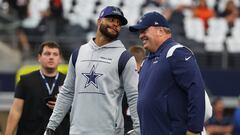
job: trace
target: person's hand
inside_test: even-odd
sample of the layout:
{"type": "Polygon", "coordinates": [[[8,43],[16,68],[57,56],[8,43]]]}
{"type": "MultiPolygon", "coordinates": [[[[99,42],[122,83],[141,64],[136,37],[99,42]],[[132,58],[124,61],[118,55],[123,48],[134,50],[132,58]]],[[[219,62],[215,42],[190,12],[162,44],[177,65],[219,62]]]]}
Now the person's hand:
{"type": "Polygon", "coordinates": [[[188,131],[187,130],[186,135],[200,135],[200,133],[194,133],[190,131],[188,131]]]}
{"type": "Polygon", "coordinates": [[[131,131],[128,131],[126,135],[137,135],[135,131],[133,130],[129,130],[131,131]]]}
{"type": "Polygon", "coordinates": [[[50,109],[54,109],[56,103],[57,95],[53,96],[46,97],[45,99],[44,99],[46,103],[46,104],[50,109]]]}
{"type": "Polygon", "coordinates": [[[51,109],[55,109],[54,108],[56,101],[48,101],[46,105],[51,109]]]}
{"type": "Polygon", "coordinates": [[[44,135],[54,135],[54,133],[55,131],[49,128],[46,128],[45,133],[44,131],[44,135]]]}

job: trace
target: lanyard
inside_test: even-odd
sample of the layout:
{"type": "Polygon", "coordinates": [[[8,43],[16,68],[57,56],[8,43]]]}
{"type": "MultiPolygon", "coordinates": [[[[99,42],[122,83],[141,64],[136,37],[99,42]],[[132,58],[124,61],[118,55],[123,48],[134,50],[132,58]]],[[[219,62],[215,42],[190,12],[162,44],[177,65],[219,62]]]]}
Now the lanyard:
{"type": "Polygon", "coordinates": [[[51,89],[50,88],[50,87],[45,77],[41,71],[40,69],[40,73],[43,80],[47,88],[50,95],[51,95],[56,84],[57,78],[58,80],[59,73],[56,74],[58,75],[56,75],[53,83],[51,89]]]}

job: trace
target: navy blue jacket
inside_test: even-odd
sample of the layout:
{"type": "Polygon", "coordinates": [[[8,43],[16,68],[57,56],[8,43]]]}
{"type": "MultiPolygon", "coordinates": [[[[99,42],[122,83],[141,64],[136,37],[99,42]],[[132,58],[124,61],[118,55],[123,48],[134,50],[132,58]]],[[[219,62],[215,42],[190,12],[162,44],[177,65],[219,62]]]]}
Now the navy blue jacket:
{"type": "Polygon", "coordinates": [[[202,131],[203,127],[205,110],[205,104],[204,85],[202,77],[198,66],[195,58],[193,54],[188,48],[184,47],[177,43],[171,38],[170,38],[164,42],[155,53],[150,53],[143,63],[140,73],[139,84],[138,110],[138,114],[140,119],[141,135],[185,135],[187,130],[197,133],[202,131]]]}

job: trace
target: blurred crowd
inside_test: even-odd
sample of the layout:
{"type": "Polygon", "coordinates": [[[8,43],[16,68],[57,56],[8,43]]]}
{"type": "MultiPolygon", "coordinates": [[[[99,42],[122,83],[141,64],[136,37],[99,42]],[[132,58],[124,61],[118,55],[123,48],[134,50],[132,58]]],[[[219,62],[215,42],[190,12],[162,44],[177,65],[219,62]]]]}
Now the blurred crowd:
{"type": "Polygon", "coordinates": [[[207,131],[209,135],[239,135],[240,133],[240,112],[239,114],[240,108],[240,96],[239,99],[239,106],[234,110],[233,114],[229,113],[227,113],[225,105],[222,98],[221,97],[217,97],[213,100],[212,104],[213,110],[213,116],[207,121],[205,126],[207,131]]]}
{"type": "MultiPolygon", "coordinates": [[[[172,31],[177,41],[184,44],[193,50],[196,54],[200,66],[212,66],[236,68],[240,68],[240,62],[238,61],[240,52],[240,48],[230,44],[239,44],[240,42],[236,37],[240,35],[236,26],[240,24],[239,14],[240,4],[239,0],[133,0],[129,1],[125,0],[116,0],[112,1],[104,0],[90,0],[86,2],[83,0],[41,0],[41,3],[37,0],[0,0],[0,41],[6,40],[6,35],[14,33],[16,34],[16,38],[8,37],[12,41],[8,44],[13,44],[21,50],[23,60],[28,58],[36,54],[36,46],[46,40],[53,40],[59,43],[62,47],[64,51],[64,58],[68,60],[72,50],[94,36],[93,32],[96,28],[96,19],[101,8],[107,5],[114,5],[120,7],[126,15],[129,21],[129,25],[134,24],[139,17],[146,12],[155,10],[163,14],[168,19],[171,24],[172,31]],[[216,25],[214,22],[221,24],[222,21],[224,25],[216,25]],[[227,38],[231,38],[232,40],[228,42],[227,38]],[[13,29],[13,32],[9,32],[9,29],[13,29]],[[231,51],[232,49],[234,53],[232,55],[231,51]]],[[[140,43],[136,35],[129,33],[127,29],[121,33],[120,37],[127,48],[133,45],[140,43]]]]}

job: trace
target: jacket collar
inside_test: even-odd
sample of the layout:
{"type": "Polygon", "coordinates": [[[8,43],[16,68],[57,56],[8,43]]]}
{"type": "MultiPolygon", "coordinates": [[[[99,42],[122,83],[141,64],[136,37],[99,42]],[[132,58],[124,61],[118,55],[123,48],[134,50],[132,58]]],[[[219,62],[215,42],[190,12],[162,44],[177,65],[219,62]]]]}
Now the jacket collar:
{"type": "Polygon", "coordinates": [[[165,47],[170,46],[177,44],[177,42],[172,38],[168,38],[167,40],[163,42],[157,50],[156,52],[150,52],[148,57],[151,59],[157,56],[159,56],[162,51],[163,51],[165,47]]]}

